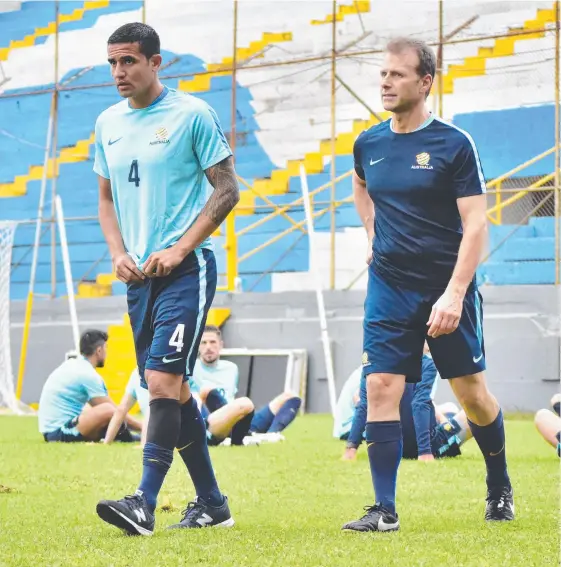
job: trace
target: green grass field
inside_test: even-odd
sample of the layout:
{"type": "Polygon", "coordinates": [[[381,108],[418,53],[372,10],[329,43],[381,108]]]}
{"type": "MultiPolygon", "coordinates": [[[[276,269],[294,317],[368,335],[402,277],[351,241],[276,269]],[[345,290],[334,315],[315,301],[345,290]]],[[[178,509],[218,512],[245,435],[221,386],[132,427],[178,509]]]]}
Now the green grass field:
{"type": "Polygon", "coordinates": [[[361,515],[363,506],[374,502],[366,454],[363,450],[357,463],[340,462],[343,445],[330,437],[331,418],[316,415],[299,418],[287,432],[287,442],[253,447],[219,447],[210,449],[221,488],[228,494],[236,525],[232,530],[165,531],[164,527],[179,520],[181,510],[193,492],[181,459],[176,457],[159,501],[172,509],[158,512],[156,534],[151,538],[131,538],[98,520],[94,507],[100,498],[119,498],[135,490],[140,476],[141,452],[137,447],[124,445],[47,445],[38,434],[35,418],[0,417],[0,566],[163,566],[353,566],[542,566],[559,564],[559,461],[554,450],[539,437],[531,421],[508,420],[507,429],[509,466],[515,492],[517,519],[514,523],[487,525],[483,519],[485,490],[483,461],[473,441],[468,443],[461,458],[433,463],[403,462],[400,470],[398,498],[401,532],[390,534],[357,534],[340,532],[342,524],[361,515]]]}

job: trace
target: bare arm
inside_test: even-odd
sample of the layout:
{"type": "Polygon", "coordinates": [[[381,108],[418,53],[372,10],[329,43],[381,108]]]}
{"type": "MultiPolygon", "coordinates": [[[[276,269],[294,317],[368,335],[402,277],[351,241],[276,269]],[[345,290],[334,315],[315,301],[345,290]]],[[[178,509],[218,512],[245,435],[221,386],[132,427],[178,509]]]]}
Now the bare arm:
{"type": "Polygon", "coordinates": [[[204,171],[214,190],[196,221],[176,244],[186,255],[193,250],[219,227],[239,201],[240,195],[232,158],[229,157],[204,171]]]}
{"type": "Polygon", "coordinates": [[[454,293],[459,294],[463,297],[474,276],[479,263],[482,256],[487,236],[486,195],[482,194],[458,199],[457,203],[463,226],[463,235],[455,268],[449,283],[448,288],[454,293]]]}
{"type": "Polygon", "coordinates": [[[434,338],[444,334],[450,334],[457,328],[462,314],[464,298],[469,285],[473,279],[483,251],[487,234],[486,203],[486,194],[482,194],[459,198],[457,201],[463,227],[463,234],[454,271],[444,293],[434,305],[427,323],[429,328],[427,334],[434,338]]]}
{"type": "Polygon", "coordinates": [[[99,193],[99,204],[98,211],[99,221],[112,258],[125,253],[125,249],[119,227],[111,191],[111,185],[110,180],[98,175],[99,193]]]}
{"type": "Polygon", "coordinates": [[[123,423],[128,413],[135,403],[134,399],[130,394],[126,394],[121,401],[114,414],[108,426],[104,441],[105,444],[109,444],[113,442],[123,423]]]}
{"type": "Polygon", "coordinates": [[[353,194],[355,206],[356,209],[370,240],[374,237],[374,219],[375,215],[374,204],[368,193],[365,180],[362,179],[353,171],[352,182],[353,194]]]}

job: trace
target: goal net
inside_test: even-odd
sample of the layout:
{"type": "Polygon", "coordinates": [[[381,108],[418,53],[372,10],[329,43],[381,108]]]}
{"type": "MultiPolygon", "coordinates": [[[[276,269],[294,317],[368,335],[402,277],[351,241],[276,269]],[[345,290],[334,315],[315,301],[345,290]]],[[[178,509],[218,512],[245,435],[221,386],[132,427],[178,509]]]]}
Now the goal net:
{"type": "Polygon", "coordinates": [[[12,250],[17,223],[9,221],[0,221],[0,339],[0,407],[7,407],[14,411],[18,411],[19,405],[16,399],[14,383],[14,376],[12,366],[10,339],[10,283],[12,250]]]}
{"type": "Polygon", "coordinates": [[[224,348],[221,352],[221,358],[237,363],[239,371],[238,396],[249,396],[257,408],[269,403],[272,398],[288,390],[294,392],[302,399],[301,412],[303,413],[305,405],[307,377],[307,351],[303,349],[264,349],[224,348]]]}

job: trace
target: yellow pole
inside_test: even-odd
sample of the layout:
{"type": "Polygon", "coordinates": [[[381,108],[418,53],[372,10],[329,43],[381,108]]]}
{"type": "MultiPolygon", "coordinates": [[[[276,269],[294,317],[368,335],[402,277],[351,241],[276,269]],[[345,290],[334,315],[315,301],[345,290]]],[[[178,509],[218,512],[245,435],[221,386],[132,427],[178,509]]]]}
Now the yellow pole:
{"type": "Polygon", "coordinates": [[[142,23],[145,24],[146,24],[146,0],[143,0],[142,9],[142,23]]]}
{"type": "Polygon", "coordinates": [[[20,400],[23,386],[23,380],[25,372],[25,368],[29,335],[30,323],[33,305],[33,301],[34,295],[32,291],[29,291],[27,298],[22,343],[20,354],[20,358],[16,391],[16,399],[20,400]]]}
{"type": "Polygon", "coordinates": [[[231,292],[235,290],[235,284],[238,273],[238,260],[237,239],[235,225],[236,212],[235,210],[230,213],[226,219],[226,241],[225,245],[226,253],[226,268],[227,290],[231,292]]]}
{"type": "Polygon", "coordinates": [[[53,135],[52,158],[51,162],[52,170],[52,183],[51,224],[51,297],[56,298],[56,283],[57,279],[56,260],[56,210],[55,206],[56,200],[57,160],[58,130],[58,89],[59,67],[59,29],[60,9],[59,0],[55,1],[55,40],[54,71],[54,81],[55,85],[54,96],[53,123],[53,135]]]}
{"type": "Polygon", "coordinates": [[[335,263],[336,249],[335,245],[336,231],[336,209],[335,205],[336,197],[336,185],[335,181],[336,175],[336,34],[337,0],[333,0],[332,23],[331,85],[331,224],[330,228],[331,232],[331,246],[330,253],[331,257],[330,268],[330,288],[335,290],[335,278],[336,268],[335,263]]]}
{"type": "Polygon", "coordinates": [[[560,33],[561,35],[560,25],[561,21],[560,16],[560,0],[556,0],[555,5],[555,15],[556,19],[555,36],[555,147],[555,164],[554,162],[555,184],[555,211],[554,215],[555,223],[555,257],[556,261],[555,280],[556,285],[559,285],[561,281],[561,255],[560,251],[561,245],[560,238],[561,238],[559,225],[561,221],[560,200],[561,195],[560,172],[561,163],[560,156],[561,151],[560,146],[561,141],[560,136],[560,56],[560,33]]]}
{"type": "Polygon", "coordinates": [[[236,85],[237,81],[237,48],[238,14],[238,4],[237,0],[233,0],[233,38],[232,61],[232,83],[231,90],[232,88],[231,101],[231,125],[230,146],[235,160],[236,146],[236,140],[237,132],[236,128],[237,118],[237,110],[236,112],[237,101],[236,97],[237,93],[237,89],[236,85]]]}
{"type": "Polygon", "coordinates": [[[497,182],[496,192],[496,196],[495,205],[498,207],[496,213],[496,219],[498,225],[502,224],[502,209],[501,205],[502,199],[501,191],[502,187],[502,183],[500,181],[498,184],[497,182]]]}

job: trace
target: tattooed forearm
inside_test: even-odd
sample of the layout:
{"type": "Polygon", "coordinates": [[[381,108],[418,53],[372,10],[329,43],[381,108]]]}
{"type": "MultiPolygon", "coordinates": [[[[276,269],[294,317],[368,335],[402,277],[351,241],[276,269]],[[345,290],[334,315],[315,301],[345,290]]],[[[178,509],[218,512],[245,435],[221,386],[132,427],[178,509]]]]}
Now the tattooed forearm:
{"type": "Polygon", "coordinates": [[[238,184],[235,173],[232,158],[230,157],[205,170],[205,173],[214,190],[211,196],[205,206],[202,213],[209,217],[219,227],[238,202],[240,198],[238,184]]]}

